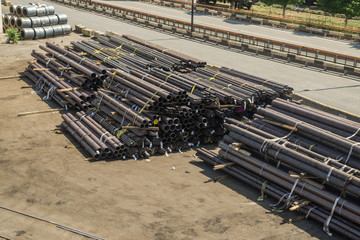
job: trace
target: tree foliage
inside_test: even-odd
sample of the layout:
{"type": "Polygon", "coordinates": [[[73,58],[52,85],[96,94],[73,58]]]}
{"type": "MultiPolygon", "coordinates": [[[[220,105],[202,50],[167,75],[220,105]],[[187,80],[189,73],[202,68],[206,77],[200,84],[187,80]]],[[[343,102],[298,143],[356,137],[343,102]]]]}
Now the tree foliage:
{"type": "Polygon", "coordinates": [[[264,3],[268,5],[270,5],[277,4],[282,6],[283,10],[283,17],[285,17],[285,15],[286,7],[290,4],[295,4],[297,5],[302,4],[306,1],[304,0],[263,0],[264,3]]]}
{"type": "Polygon", "coordinates": [[[329,13],[334,14],[344,14],[345,16],[345,25],[347,25],[347,20],[352,18],[356,16],[360,16],[360,0],[317,0],[317,2],[321,7],[322,10],[329,13]]]}

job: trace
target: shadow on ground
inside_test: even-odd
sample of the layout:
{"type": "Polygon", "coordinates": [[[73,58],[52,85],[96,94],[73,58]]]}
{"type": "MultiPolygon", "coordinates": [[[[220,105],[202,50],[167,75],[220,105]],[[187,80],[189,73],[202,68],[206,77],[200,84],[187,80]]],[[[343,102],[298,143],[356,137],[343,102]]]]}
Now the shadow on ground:
{"type": "MultiPolygon", "coordinates": [[[[199,171],[210,179],[203,183],[207,184],[222,184],[227,187],[231,189],[237,193],[245,197],[249,200],[257,204],[262,207],[266,210],[266,214],[274,214],[281,217],[283,220],[282,224],[292,224],[299,228],[308,233],[313,237],[320,239],[328,239],[328,235],[322,231],[322,224],[311,219],[297,221],[289,223],[288,219],[295,219],[302,215],[296,212],[285,211],[280,213],[278,212],[273,212],[269,205],[278,202],[271,198],[267,198],[262,202],[256,201],[260,195],[260,191],[252,188],[239,180],[235,178],[230,176],[223,180],[215,182],[212,180],[218,177],[226,175],[226,173],[219,171],[214,171],[211,166],[206,163],[199,160],[189,162],[203,170],[199,171]]],[[[334,232],[333,239],[344,240],[345,238],[334,232]]]]}

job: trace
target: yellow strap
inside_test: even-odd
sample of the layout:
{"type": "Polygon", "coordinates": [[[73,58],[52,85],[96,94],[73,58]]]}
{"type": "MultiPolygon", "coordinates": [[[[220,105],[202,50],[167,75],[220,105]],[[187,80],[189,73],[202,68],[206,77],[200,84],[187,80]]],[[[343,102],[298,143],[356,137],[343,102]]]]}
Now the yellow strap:
{"type": "Polygon", "coordinates": [[[124,43],[123,43],[118,47],[114,49],[117,50],[122,49],[122,47],[124,43]]]}
{"type": "Polygon", "coordinates": [[[127,129],[123,129],[119,130],[116,136],[118,139],[122,136],[121,135],[125,133],[126,131],[127,133],[127,129]]]}
{"type": "Polygon", "coordinates": [[[98,54],[103,52],[99,50],[94,50],[94,51],[91,56],[92,57],[95,55],[93,54],[98,54]]]}
{"type": "Polygon", "coordinates": [[[137,115],[135,115],[131,123],[132,123],[133,126],[135,122],[135,121],[137,118],[139,114],[143,113],[142,112],[148,104],[159,91],[161,89],[159,88],[151,97],[145,104],[141,110],[137,113],[137,115]]]}
{"type": "Polygon", "coordinates": [[[226,88],[231,89],[230,86],[233,84],[228,84],[228,86],[227,87],[223,87],[222,90],[226,88]]]}
{"type": "Polygon", "coordinates": [[[248,84],[246,83],[244,83],[240,85],[240,88],[248,84]]]}
{"type": "Polygon", "coordinates": [[[211,77],[207,80],[211,81],[214,80],[217,75],[221,73],[219,72],[220,73],[216,73],[213,77],[211,77]]]}
{"type": "Polygon", "coordinates": [[[280,159],[277,164],[276,168],[279,168],[281,163],[280,159]]]}
{"type": "Polygon", "coordinates": [[[96,106],[96,110],[95,108],[96,112],[99,112],[100,111],[99,106],[100,108],[101,101],[97,103],[96,106]]]}
{"type": "Polygon", "coordinates": [[[121,70],[117,69],[116,69],[112,75],[112,79],[108,86],[109,90],[110,88],[110,87],[112,84],[114,80],[114,78],[117,73],[117,72],[121,71],[122,72],[121,70]]]}
{"type": "Polygon", "coordinates": [[[193,88],[192,86],[191,94],[192,94],[196,86],[196,84],[194,84],[193,88]]]}
{"type": "Polygon", "coordinates": [[[309,148],[310,152],[314,146],[317,145],[316,143],[314,144],[312,144],[309,148]]]}
{"type": "Polygon", "coordinates": [[[135,47],[133,54],[135,54],[137,50],[135,47]]]}
{"type": "Polygon", "coordinates": [[[174,74],[171,74],[167,76],[165,80],[166,83],[168,79],[168,78],[174,74]]]}
{"type": "Polygon", "coordinates": [[[103,61],[105,64],[107,59],[112,60],[112,59],[115,60],[120,58],[121,57],[110,56],[105,58],[104,59],[103,61]]]}

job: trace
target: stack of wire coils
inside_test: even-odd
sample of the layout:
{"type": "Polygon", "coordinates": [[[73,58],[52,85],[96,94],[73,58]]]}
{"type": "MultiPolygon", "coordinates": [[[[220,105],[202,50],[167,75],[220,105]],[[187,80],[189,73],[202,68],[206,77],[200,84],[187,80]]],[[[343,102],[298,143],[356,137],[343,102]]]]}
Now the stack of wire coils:
{"type": "Polygon", "coordinates": [[[72,30],[71,26],[67,23],[68,19],[66,14],[55,14],[55,9],[52,5],[30,3],[25,5],[21,4],[17,5],[10,5],[10,14],[2,14],[3,22],[3,28],[4,32],[10,28],[17,29],[20,33],[21,39],[26,40],[49,38],[57,36],[70,34],[72,30]]]}

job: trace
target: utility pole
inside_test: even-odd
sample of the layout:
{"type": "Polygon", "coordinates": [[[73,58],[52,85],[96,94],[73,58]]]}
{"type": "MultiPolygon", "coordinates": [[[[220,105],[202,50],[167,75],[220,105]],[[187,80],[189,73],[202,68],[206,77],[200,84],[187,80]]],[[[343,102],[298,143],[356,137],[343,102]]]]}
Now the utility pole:
{"type": "Polygon", "coordinates": [[[191,32],[195,31],[194,30],[194,25],[193,27],[194,22],[193,24],[194,20],[194,0],[192,0],[191,16],[191,32]]]}

